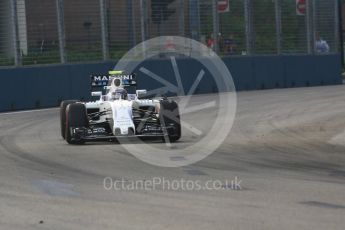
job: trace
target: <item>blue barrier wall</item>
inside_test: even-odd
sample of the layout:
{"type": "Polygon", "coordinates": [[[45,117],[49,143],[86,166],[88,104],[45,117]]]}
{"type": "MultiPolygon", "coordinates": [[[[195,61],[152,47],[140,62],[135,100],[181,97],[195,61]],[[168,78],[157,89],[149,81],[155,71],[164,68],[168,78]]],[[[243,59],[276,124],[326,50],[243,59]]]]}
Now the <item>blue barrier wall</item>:
{"type": "MultiPolygon", "coordinates": [[[[61,100],[70,99],[79,99],[86,100],[90,99],[90,94],[89,75],[105,73],[114,67],[116,63],[108,62],[103,63],[83,64],[75,64],[27,67],[0,69],[1,88],[0,95],[0,111],[6,111],[24,109],[40,108],[57,106],[61,100]]],[[[295,56],[274,56],[234,57],[223,58],[223,60],[231,73],[237,90],[249,90],[294,87],[329,85],[342,84],[340,55],[333,55],[311,56],[305,55],[295,56]]],[[[186,92],[194,81],[200,70],[200,65],[196,62],[189,59],[182,59],[177,61],[181,71],[183,84],[186,92]]],[[[152,70],[156,73],[176,85],[176,82],[171,65],[170,60],[151,60],[140,65],[152,70]]],[[[216,84],[208,72],[195,93],[208,93],[217,91],[216,84]]],[[[152,89],[161,86],[157,82],[150,78],[139,77],[139,82],[140,88],[152,89]]]]}

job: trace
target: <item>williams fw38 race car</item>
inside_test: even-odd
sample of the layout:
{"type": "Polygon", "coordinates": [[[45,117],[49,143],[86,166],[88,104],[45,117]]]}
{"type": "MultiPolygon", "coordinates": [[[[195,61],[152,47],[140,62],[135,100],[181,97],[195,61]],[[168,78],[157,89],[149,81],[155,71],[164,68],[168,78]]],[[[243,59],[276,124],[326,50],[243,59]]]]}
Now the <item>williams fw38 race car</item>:
{"type": "Polygon", "coordinates": [[[181,133],[180,115],[177,103],[164,97],[160,98],[147,99],[147,90],[137,90],[137,80],[135,74],[126,75],[121,71],[110,71],[108,76],[91,76],[91,84],[92,88],[99,88],[105,90],[105,94],[101,91],[92,92],[92,97],[98,97],[98,100],[90,102],[82,102],[74,100],[63,101],[60,106],[61,136],[70,144],[82,144],[88,141],[106,141],[115,140],[121,138],[128,138],[132,137],[161,139],[167,142],[174,142],[180,139],[181,133]]]}

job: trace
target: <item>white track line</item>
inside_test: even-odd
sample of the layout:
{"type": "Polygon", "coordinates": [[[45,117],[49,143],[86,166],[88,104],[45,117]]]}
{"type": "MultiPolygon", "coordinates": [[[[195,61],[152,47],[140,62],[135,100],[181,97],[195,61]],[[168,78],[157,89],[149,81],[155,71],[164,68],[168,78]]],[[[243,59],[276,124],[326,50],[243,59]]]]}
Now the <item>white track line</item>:
{"type": "Polygon", "coordinates": [[[334,145],[338,145],[345,146],[345,131],[341,133],[339,133],[339,134],[332,137],[328,142],[329,143],[334,145]]]}
{"type": "Polygon", "coordinates": [[[23,114],[28,113],[41,112],[55,110],[59,109],[57,108],[50,108],[48,109],[41,109],[31,110],[19,111],[15,112],[11,112],[1,113],[0,111],[0,116],[4,115],[8,115],[23,114]]]}

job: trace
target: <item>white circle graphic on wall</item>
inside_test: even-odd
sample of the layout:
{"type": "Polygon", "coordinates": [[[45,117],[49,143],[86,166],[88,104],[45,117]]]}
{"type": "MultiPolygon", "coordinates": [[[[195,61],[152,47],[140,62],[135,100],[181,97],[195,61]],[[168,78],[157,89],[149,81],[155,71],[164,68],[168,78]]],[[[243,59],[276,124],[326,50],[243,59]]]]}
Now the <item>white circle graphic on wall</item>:
{"type": "Polygon", "coordinates": [[[140,138],[135,138],[131,141],[119,139],[120,144],[129,152],[142,161],[156,166],[167,167],[177,167],[186,166],[202,160],[217,150],[228,137],[233,124],[236,112],[237,100],[235,86],[230,71],[220,57],[205,45],[193,39],[176,36],[161,36],[146,41],[139,44],[126,53],[116,64],[114,70],[123,70],[127,73],[135,73],[138,79],[138,89],[142,89],[140,84],[146,81],[150,82],[150,86],[147,90],[147,96],[154,98],[160,98],[164,95],[168,95],[168,100],[176,101],[180,115],[181,137],[177,142],[171,142],[167,135],[163,138],[163,142],[145,141],[140,138]],[[166,77],[174,75],[174,80],[166,77]],[[147,65],[144,63],[156,63],[156,64],[147,65]]]}

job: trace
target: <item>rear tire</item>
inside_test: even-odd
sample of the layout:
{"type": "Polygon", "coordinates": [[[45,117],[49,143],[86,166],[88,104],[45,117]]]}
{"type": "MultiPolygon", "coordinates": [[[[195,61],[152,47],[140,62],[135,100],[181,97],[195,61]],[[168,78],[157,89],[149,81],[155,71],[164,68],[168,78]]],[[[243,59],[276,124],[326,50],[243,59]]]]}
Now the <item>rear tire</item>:
{"type": "Polygon", "coordinates": [[[66,141],[70,144],[82,144],[85,142],[82,140],[77,140],[73,138],[71,132],[71,128],[84,128],[88,127],[89,122],[88,120],[87,111],[85,105],[80,103],[75,103],[73,104],[69,104],[66,109],[66,120],[65,137],[66,141]]]}
{"type": "Polygon", "coordinates": [[[175,101],[162,100],[160,104],[160,109],[159,118],[164,120],[162,122],[161,120],[161,125],[170,126],[171,123],[174,127],[174,133],[169,133],[169,140],[170,142],[174,142],[178,141],[181,137],[181,126],[180,115],[178,105],[175,101]]]}
{"type": "Polygon", "coordinates": [[[67,101],[62,101],[60,105],[60,121],[61,135],[63,139],[65,139],[66,127],[66,109],[69,104],[72,104],[78,102],[77,100],[65,100],[67,101]]]}

